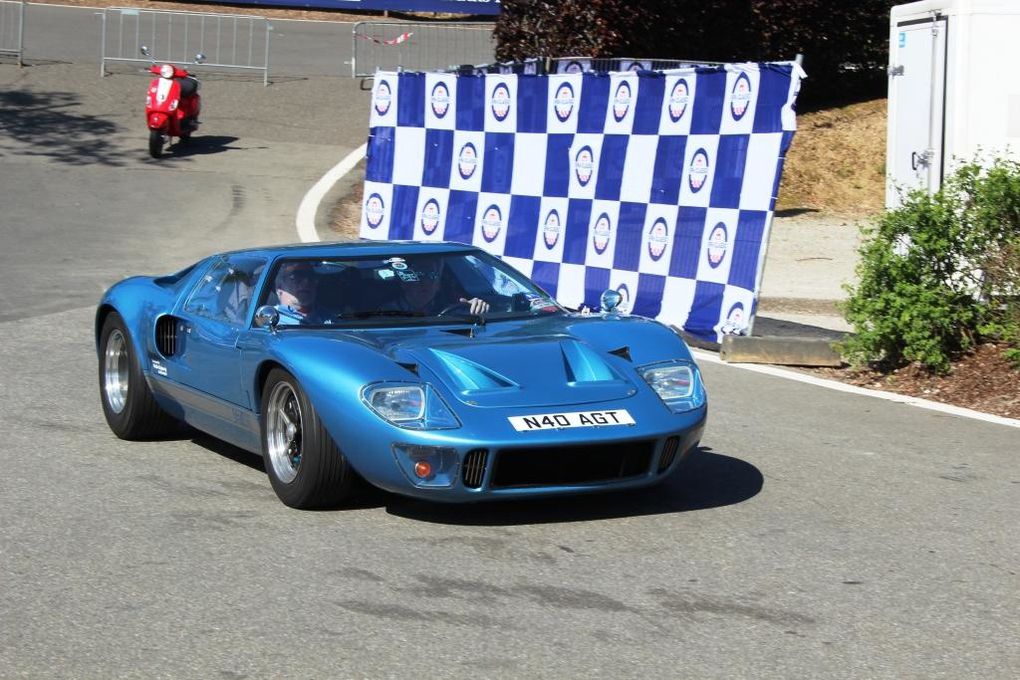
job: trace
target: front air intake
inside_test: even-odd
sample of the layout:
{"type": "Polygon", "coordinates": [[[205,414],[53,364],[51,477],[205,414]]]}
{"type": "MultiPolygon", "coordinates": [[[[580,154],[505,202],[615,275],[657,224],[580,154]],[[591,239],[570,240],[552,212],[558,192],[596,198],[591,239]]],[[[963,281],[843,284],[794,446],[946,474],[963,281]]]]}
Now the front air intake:
{"type": "Polygon", "coordinates": [[[488,456],[488,449],[475,449],[470,451],[465,455],[462,468],[462,476],[464,487],[475,489],[480,488],[483,482],[488,456]]]}
{"type": "Polygon", "coordinates": [[[594,484],[617,481],[649,474],[656,443],[652,440],[604,444],[592,444],[569,446],[550,446],[504,449],[497,452],[490,482],[490,488],[515,488],[594,484]]]}
{"type": "Polygon", "coordinates": [[[157,320],[155,333],[156,346],[159,353],[168,358],[174,356],[177,352],[177,319],[171,316],[162,316],[157,320]]]}
{"type": "Polygon", "coordinates": [[[679,437],[669,437],[664,444],[657,471],[660,475],[670,468],[676,458],[679,446],[679,437]]]}

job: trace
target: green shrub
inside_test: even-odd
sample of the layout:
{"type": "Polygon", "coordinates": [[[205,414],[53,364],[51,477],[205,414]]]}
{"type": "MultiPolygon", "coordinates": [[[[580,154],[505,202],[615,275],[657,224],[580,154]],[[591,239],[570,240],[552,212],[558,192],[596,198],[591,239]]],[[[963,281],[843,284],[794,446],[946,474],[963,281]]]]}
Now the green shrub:
{"type": "Polygon", "coordinates": [[[998,159],[986,170],[974,162],[963,166],[946,180],[942,189],[932,196],[921,190],[908,193],[901,207],[887,212],[863,229],[865,239],[859,251],[858,284],[847,288],[849,296],[842,309],[857,333],[842,344],[844,354],[853,364],[880,363],[892,367],[915,361],[936,372],[947,372],[953,359],[979,341],[993,340],[1006,344],[1005,356],[1020,363],[1020,164],[998,159]]]}

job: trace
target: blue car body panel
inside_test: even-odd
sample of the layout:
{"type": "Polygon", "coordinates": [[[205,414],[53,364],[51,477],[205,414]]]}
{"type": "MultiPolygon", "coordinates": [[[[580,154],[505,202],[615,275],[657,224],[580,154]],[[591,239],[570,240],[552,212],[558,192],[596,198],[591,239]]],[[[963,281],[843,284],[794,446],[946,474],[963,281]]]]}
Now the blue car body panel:
{"type": "MultiPolygon", "coordinates": [[[[330,328],[260,328],[253,325],[254,303],[236,324],[213,321],[187,313],[184,303],[223,254],[204,259],[189,269],[168,277],[133,277],[117,283],[104,294],[97,311],[96,334],[111,309],[123,317],[153,395],[165,410],[197,428],[249,451],[261,454],[260,413],[261,383],[271,367],[280,366],[296,377],[328,431],[356,471],[370,483],[392,492],[443,501],[457,501],[572,493],[650,485],[664,478],[698,443],[706,422],[707,402],[682,414],[673,412],[639,374],[636,368],[662,362],[695,363],[680,336],[660,323],[637,316],[569,313],[565,311],[540,317],[508,319],[476,326],[461,320],[425,325],[399,322],[330,328]],[[557,450],[573,450],[582,462],[584,447],[621,447],[636,446],[647,452],[647,468],[618,478],[596,481],[492,486],[492,475],[503,456],[557,450]],[[427,383],[461,423],[452,429],[410,430],[385,421],[362,401],[365,386],[378,383],[427,383]],[[397,460],[394,445],[437,447],[454,452],[459,460],[475,449],[490,452],[483,480],[468,487],[459,476],[449,486],[433,487],[413,483],[397,460]],[[593,412],[626,409],[635,424],[516,431],[508,418],[560,412],[593,412]],[[174,334],[174,354],[166,357],[156,335],[160,322],[174,334]],[[660,459],[670,437],[680,453],[662,470],[660,459]]],[[[349,255],[376,255],[474,250],[469,245],[432,243],[358,242],[291,246],[238,251],[268,263],[254,285],[261,291],[277,258],[349,255]]]]}

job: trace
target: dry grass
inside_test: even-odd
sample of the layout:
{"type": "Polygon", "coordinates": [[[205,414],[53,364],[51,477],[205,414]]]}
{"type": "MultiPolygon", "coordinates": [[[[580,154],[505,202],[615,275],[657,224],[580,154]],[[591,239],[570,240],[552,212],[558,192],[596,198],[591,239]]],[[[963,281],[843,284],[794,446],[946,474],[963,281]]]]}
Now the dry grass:
{"type": "Polygon", "coordinates": [[[787,156],[777,202],[777,210],[810,210],[838,216],[862,217],[879,213],[884,209],[886,128],[886,99],[879,99],[835,109],[824,110],[798,116],[798,128],[787,156]]]}

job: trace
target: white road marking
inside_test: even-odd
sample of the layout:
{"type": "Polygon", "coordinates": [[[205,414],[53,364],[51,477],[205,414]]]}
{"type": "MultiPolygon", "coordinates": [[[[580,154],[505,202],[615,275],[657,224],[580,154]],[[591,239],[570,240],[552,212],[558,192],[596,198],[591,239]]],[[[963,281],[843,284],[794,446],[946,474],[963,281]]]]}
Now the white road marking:
{"type": "Polygon", "coordinates": [[[296,219],[297,232],[300,240],[305,243],[317,242],[321,240],[315,228],[315,217],[320,203],[325,194],[359,162],[365,155],[367,148],[367,142],[354,150],[326,173],[304,196],[298,208],[296,219]]]}

